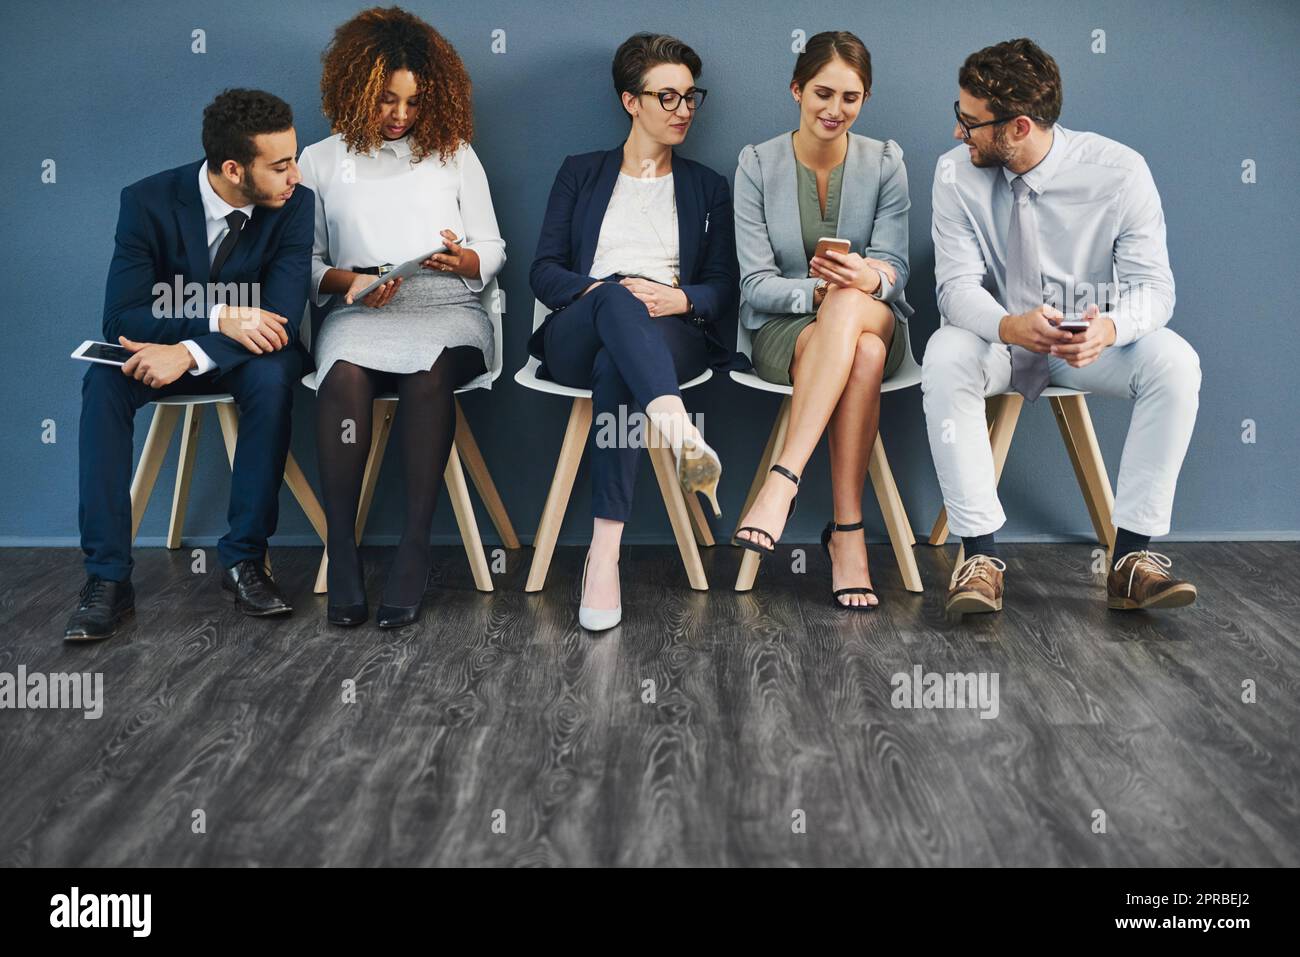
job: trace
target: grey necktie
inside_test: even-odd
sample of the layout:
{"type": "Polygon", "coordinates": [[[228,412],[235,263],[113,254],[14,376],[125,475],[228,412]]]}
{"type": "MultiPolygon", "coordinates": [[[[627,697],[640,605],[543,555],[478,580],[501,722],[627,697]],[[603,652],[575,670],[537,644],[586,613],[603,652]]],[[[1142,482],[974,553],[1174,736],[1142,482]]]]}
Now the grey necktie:
{"type": "MultiPolygon", "coordinates": [[[[1008,234],[1007,257],[1007,279],[1008,309],[1017,315],[1043,304],[1042,280],[1038,246],[1037,220],[1028,185],[1020,175],[1011,181],[1013,199],[1008,234]]],[[[1036,353],[1017,345],[1009,346],[1012,360],[1011,386],[1013,390],[1020,393],[1029,401],[1034,401],[1049,383],[1049,367],[1047,354],[1036,353]]]]}

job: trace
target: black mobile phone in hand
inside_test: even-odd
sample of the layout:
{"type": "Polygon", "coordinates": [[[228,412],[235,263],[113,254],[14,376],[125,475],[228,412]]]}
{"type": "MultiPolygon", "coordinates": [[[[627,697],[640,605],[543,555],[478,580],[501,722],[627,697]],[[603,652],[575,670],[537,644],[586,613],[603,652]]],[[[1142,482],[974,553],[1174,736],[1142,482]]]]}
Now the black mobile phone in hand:
{"type": "Polygon", "coordinates": [[[1081,314],[1074,316],[1065,316],[1056,324],[1061,330],[1073,333],[1079,333],[1086,332],[1090,325],[1090,320],[1081,314]]]}

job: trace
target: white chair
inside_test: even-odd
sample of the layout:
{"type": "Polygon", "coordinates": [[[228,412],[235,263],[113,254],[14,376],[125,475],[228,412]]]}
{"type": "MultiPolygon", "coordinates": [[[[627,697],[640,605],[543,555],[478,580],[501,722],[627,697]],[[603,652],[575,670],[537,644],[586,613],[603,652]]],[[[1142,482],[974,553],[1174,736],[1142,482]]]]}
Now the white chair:
{"type": "MultiPolygon", "coordinates": [[[[134,541],[152,495],[162,462],[183,411],[183,425],[166,547],[173,550],[180,547],[199,435],[203,408],[208,405],[215,405],[230,465],[233,469],[238,430],[238,407],[229,393],[207,395],[173,396],[153,401],[155,410],[131,484],[132,524],[130,538],[134,541]]],[[[325,518],[316,498],[291,451],[286,459],[284,479],[323,543],[325,539],[325,518]]],[[[271,568],[268,554],[265,567],[271,568]]]]}
{"type": "MultiPolygon", "coordinates": [[[[915,539],[878,431],[869,459],[869,473],[906,590],[921,593],[923,586],[912,548],[915,539]]],[[[741,519],[749,511],[771,467],[778,459],[784,446],[790,418],[793,388],[765,381],[754,372],[731,371],[731,378],[745,387],[780,394],[784,397],[741,513],[741,519]]],[[[913,356],[909,338],[904,359],[897,371],[880,385],[882,394],[919,385],[922,371],[913,356]]],[[[745,548],[735,586],[736,591],[751,591],[762,556],[745,548]]],[[[737,350],[750,356],[752,331],[738,323],[737,350]]]]}
{"type": "MultiPolygon", "coordinates": [[[[465,478],[465,470],[469,474],[505,547],[516,550],[520,544],[457,397],[455,401],[456,422],[454,439],[444,474],[445,483],[477,590],[493,592],[493,584],[465,478]]],[[[399,399],[395,393],[386,393],[374,399],[371,441],[364,472],[355,528],[356,541],[360,542],[369,513],[399,399]]],[[[493,326],[495,360],[490,373],[492,382],[496,381],[503,369],[502,296],[495,278],[482,291],[480,298],[493,326]]],[[[327,592],[328,552],[322,555],[314,590],[318,594],[327,592]]],[[[304,385],[315,391],[318,385],[314,371],[301,380],[304,385]]],[[[457,396],[472,389],[466,387],[455,390],[457,396]]]]}
{"type": "MultiPolygon", "coordinates": [[[[1112,517],[1114,502],[1111,486],[1086,403],[1086,392],[1063,387],[1049,386],[1040,394],[1050,402],[1099,542],[1112,552],[1115,539],[1112,517]]],[[[1000,481],[1010,444],[1024,401],[1023,396],[1013,390],[986,399],[986,415],[995,471],[995,484],[1000,481]]],[[[941,508],[929,538],[929,545],[938,546],[945,544],[949,532],[946,508],[941,508]]],[[[964,546],[958,549],[957,565],[964,561],[964,546]]]]}
{"type": "MultiPolygon", "coordinates": [[[[534,541],[534,554],[525,587],[525,592],[536,592],[543,589],[578,468],[582,460],[593,415],[592,391],[562,385],[536,375],[541,362],[530,355],[526,365],[515,374],[515,381],[526,388],[543,393],[572,398],[572,405],[557,463],[534,541]]],[[[675,462],[670,447],[660,446],[647,448],[691,588],[706,591],[708,586],[697,545],[711,546],[715,543],[697,496],[684,494],[678,481],[675,462]]],[[[532,327],[535,331],[551,311],[536,301],[532,327]]],[[[712,369],[680,385],[685,390],[702,384],[712,378],[712,369]]]]}

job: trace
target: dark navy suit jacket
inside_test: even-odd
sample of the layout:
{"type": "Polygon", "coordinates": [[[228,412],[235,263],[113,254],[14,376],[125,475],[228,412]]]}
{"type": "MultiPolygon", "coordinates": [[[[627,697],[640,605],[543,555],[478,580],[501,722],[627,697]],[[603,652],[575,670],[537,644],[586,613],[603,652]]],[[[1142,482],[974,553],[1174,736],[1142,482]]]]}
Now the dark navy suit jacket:
{"type": "MultiPolygon", "coordinates": [[[[103,318],[104,340],[116,345],[119,334],[137,342],[175,344],[191,338],[215,363],[220,376],[256,355],[232,338],[209,331],[208,315],[215,301],[207,287],[210,271],[205,212],[197,183],[202,160],[147,177],[122,189],[114,252],[107,280],[103,318]],[[203,287],[202,310],[192,305],[186,318],[185,301],[172,296],[174,309],[160,318],[154,315],[156,282],[173,288],[178,275],[182,285],[193,282],[203,287]]],[[[314,229],[314,195],[300,183],[284,207],[276,208],[257,206],[221,271],[219,283],[258,283],[260,307],[287,319],[288,347],[300,351],[306,370],[313,367],[298,334],[309,290],[314,229]]]]}
{"type": "MultiPolygon", "coordinates": [[[[529,340],[529,352],[541,358],[543,330],[553,314],[577,300],[588,286],[604,277],[589,276],[601,227],[623,159],[622,144],[613,149],[565,157],[552,188],[534,260],[530,272],[530,285],[537,299],[553,311],[529,340]]],[[[715,367],[734,361],[735,355],[718,339],[717,322],[734,318],[738,301],[739,269],[735,246],[733,209],[728,181],[712,169],[673,153],[671,162],[677,210],[681,286],[694,306],[692,317],[701,325],[709,339],[711,360],[715,367]]]]}

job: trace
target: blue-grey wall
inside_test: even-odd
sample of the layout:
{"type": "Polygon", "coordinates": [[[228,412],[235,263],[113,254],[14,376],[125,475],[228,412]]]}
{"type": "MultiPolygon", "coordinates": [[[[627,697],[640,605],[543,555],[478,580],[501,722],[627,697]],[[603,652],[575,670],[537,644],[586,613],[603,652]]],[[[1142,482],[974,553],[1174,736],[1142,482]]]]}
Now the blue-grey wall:
{"type": "MultiPolygon", "coordinates": [[[[532,309],[527,273],[550,184],[564,154],[618,145],[628,129],[611,89],[608,64],[618,41],[641,28],[676,33],[699,51],[710,96],[683,152],[731,177],[739,149],[791,128],[797,117],[788,92],[793,30],[853,29],[873,51],[875,92],[854,130],[903,145],[911,180],[912,337],[918,359],[936,326],[929,193],[935,158],[949,147],[956,72],[968,52],[1003,39],[1028,34],[1058,59],[1065,82],[1064,126],[1103,133],[1136,148],[1147,158],[1163,198],[1178,303],[1173,325],[1200,353],[1204,373],[1200,416],[1177,493],[1173,535],[1185,539],[1296,537],[1300,529],[1295,268],[1300,100],[1300,6],[1292,0],[1233,4],[1161,2],[890,2],[840,5],[840,16],[810,1],[696,3],[440,4],[408,3],[455,43],[474,80],[477,140],[508,249],[505,372],[492,391],[466,396],[464,405],[520,535],[529,540],[539,517],[567,412],[564,401],[523,391],[510,377],[523,362],[532,309]],[[1242,163],[1256,163],[1257,183],[1242,183],[1242,163]],[[1092,53],[1094,30],[1105,30],[1105,53],[1092,53]],[[1255,422],[1255,442],[1243,442],[1244,420],[1255,422]],[[496,30],[504,31],[506,51],[491,52],[496,30]]],[[[77,429],[82,366],[67,355],[83,338],[100,338],[100,313],[120,187],[150,173],[198,159],[201,109],[222,87],[240,85],[272,90],[294,106],[300,148],[328,135],[319,107],[319,56],[334,27],[362,8],[356,2],[238,2],[220,4],[55,2],[7,17],[0,45],[6,147],[0,153],[0,259],[6,272],[4,414],[0,421],[0,543],[73,544],[77,533],[77,429]],[[191,30],[206,30],[207,53],[191,53],[191,30]],[[57,183],[41,183],[42,162],[57,162],[57,183]],[[54,420],[58,441],[42,442],[43,421],[54,420]]],[[[1002,483],[1010,539],[1081,539],[1091,527],[1049,410],[1041,402],[1024,413],[1002,483]]],[[[724,460],[724,528],[736,519],[779,400],[717,379],[687,396],[724,460]]],[[[919,388],[886,397],[881,431],[918,537],[928,530],[941,501],[925,438],[919,388]]],[[[197,543],[222,533],[229,479],[214,417],[205,424],[186,532],[197,543]]],[[[825,444],[810,466],[789,540],[812,540],[830,513],[825,444]]],[[[654,482],[646,464],[627,541],[672,541],[654,482]]],[[[1132,405],[1096,397],[1092,412],[1113,483],[1132,405]]],[[[369,540],[391,541],[400,521],[400,476],[390,467],[381,482],[369,540]]],[[[164,532],[176,457],[173,449],[142,529],[140,542],[157,544],[164,532]]],[[[314,481],[313,397],[302,391],[295,412],[294,452],[314,481]]],[[[561,541],[582,541],[589,532],[589,479],[583,465],[561,541]]],[[[278,541],[314,542],[308,523],[285,491],[278,541]]],[[[454,541],[455,527],[444,497],[434,527],[439,540],[454,541]]],[[[884,531],[868,485],[867,513],[874,538],[884,531]]],[[[147,426],[147,411],[137,419],[137,446],[147,426]]],[[[497,540],[483,515],[484,539],[497,540]]]]}

